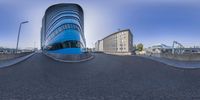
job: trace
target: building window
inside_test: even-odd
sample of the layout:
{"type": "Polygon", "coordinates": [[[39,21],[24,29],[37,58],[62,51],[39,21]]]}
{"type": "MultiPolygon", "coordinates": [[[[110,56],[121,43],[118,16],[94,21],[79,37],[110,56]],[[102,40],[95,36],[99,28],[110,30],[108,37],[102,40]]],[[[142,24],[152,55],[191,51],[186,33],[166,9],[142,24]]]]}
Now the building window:
{"type": "Polygon", "coordinates": [[[51,51],[52,50],[57,50],[67,48],[79,48],[83,47],[82,43],[79,41],[73,40],[69,40],[61,43],[56,43],[49,45],[44,49],[49,50],[51,51]]]}
{"type": "Polygon", "coordinates": [[[49,41],[50,39],[51,41],[52,37],[54,37],[58,34],[67,29],[73,29],[78,31],[81,32],[81,30],[79,26],[75,24],[71,23],[67,23],[69,24],[64,24],[55,29],[52,33],[50,33],[48,37],[47,37],[49,41]]]}

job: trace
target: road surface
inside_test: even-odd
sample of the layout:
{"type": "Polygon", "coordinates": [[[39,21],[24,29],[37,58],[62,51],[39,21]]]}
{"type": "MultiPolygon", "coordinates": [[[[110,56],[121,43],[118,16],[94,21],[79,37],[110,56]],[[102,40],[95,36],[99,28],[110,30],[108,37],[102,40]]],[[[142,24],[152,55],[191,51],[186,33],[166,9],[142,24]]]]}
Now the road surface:
{"type": "Polygon", "coordinates": [[[116,56],[101,54],[95,54],[95,58],[89,61],[78,63],[64,63],[55,61],[39,52],[28,59],[15,65],[5,68],[0,69],[0,100],[200,100],[200,69],[191,70],[177,68],[170,66],[148,59],[136,56],[116,56]]]}

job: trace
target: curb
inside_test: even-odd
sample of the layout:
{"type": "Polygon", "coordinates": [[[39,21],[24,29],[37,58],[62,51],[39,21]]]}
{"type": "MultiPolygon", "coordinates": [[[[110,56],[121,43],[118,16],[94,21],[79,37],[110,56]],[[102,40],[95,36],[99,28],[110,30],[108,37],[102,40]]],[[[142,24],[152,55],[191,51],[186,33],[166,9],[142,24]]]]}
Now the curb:
{"type": "Polygon", "coordinates": [[[6,62],[2,64],[0,64],[0,69],[3,68],[11,66],[23,61],[29,58],[35,54],[35,53],[35,52],[28,55],[22,57],[16,58],[12,60],[6,62]]]}
{"type": "Polygon", "coordinates": [[[93,55],[90,57],[86,59],[73,61],[65,60],[55,58],[45,53],[42,54],[47,55],[45,56],[49,57],[54,60],[61,62],[70,63],[74,63],[87,61],[93,59],[95,57],[93,55]]]}

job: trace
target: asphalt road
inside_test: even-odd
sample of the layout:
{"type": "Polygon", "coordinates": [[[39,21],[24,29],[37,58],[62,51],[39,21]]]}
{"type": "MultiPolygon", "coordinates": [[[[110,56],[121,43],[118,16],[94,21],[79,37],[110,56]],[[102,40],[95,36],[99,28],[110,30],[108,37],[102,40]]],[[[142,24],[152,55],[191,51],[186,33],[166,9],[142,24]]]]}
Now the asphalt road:
{"type": "Polygon", "coordinates": [[[140,57],[134,56],[114,56],[102,54],[96,54],[94,59],[85,62],[77,63],[67,63],[57,62],[49,58],[42,54],[38,53],[26,60],[15,65],[6,68],[0,69],[0,100],[200,100],[200,70],[198,69],[194,70],[180,69],[169,66],[155,61],[140,57]]]}

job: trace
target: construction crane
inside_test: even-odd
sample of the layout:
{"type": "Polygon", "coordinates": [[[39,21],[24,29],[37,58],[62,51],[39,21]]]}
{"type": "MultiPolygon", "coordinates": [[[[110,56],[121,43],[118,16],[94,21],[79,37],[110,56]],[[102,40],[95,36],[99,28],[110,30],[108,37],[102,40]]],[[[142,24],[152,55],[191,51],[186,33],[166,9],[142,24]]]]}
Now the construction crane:
{"type": "Polygon", "coordinates": [[[175,53],[179,54],[183,53],[183,50],[184,46],[180,43],[176,41],[173,41],[172,50],[172,54],[176,54],[175,53]],[[177,45],[178,49],[175,50],[175,45],[177,45]]]}

